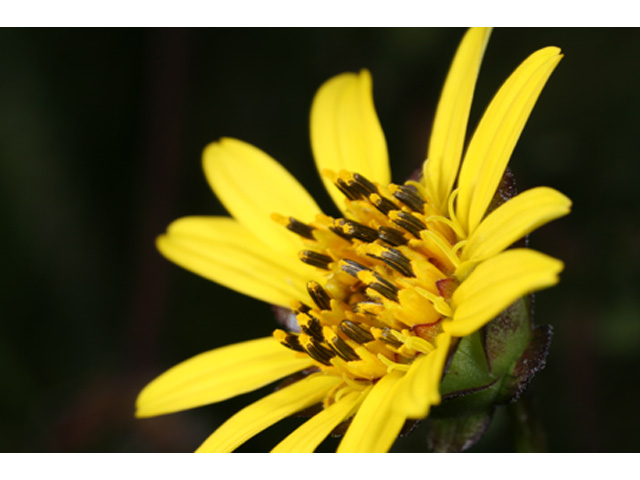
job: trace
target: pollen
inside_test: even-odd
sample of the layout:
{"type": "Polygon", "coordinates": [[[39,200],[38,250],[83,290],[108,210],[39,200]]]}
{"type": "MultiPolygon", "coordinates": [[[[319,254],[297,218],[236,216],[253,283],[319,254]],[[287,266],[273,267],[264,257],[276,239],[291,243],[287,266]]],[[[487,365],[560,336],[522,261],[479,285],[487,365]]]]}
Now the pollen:
{"type": "Polygon", "coordinates": [[[325,276],[324,285],[314,280],[306,284],[310,302],[292,306],[300,332],[274,331],[275,338],[288,348],[311,358],[319,369],[329,374],[342,376],[346,385],[365,385],[374,383],[393,370],[407,371],[416,357],[433,352],[437,335],[442,332],[442,320],[451,316],[450,298],[458,283],[454,275],[458,266],[461,237],[454,221],[436,212],[424,196],[423,190],[411,182],[401,185],[379,186],[356,172],[325,173],[344,195],[346,204],[343,218],[333,218],[320,213],[309,225],[297,219],[274,214],[273,219],[300,237],[305,247],[299,251],[299,260],[315,268],[325,276]]]}

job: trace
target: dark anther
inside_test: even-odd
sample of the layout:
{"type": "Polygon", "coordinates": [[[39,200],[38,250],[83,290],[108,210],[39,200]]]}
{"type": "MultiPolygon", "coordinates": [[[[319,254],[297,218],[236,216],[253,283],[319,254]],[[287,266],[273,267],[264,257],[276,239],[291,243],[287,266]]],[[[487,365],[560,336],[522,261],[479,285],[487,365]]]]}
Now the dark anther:
{"type": "Polygon", "coordinates": [[[398,250],[394,248],[386,248],[382,253],[380,257],[371,254],[367,254],[374,258],[381,260],[390,267],[394,269],[403,275],[409,277],[415,277],[410,260],[398,250]]]}
{"type": "Polygon", "coordinates": [[[320,284],[314,281],[307,282],[307,288],[308,292],[315,303],[320,310],[331,310],[331,303],[330,305],[331,298],[320,284]]]}
{"type": "Polygon", "coordinates": [[[303,321],[300,322],[301,330],[308,335],[313,338],[319,341],[323,341],[324,337],[322,333],[322,327],[320,322],[317,318],[307,315],[309,320],[305,322],[303,321]]]}
{"type": "Polygon", "coordinates": [[[281,342],[283,345],[293,350],[301,352],[305,352],[305,350],[300,343],[297,335],[292,333],[288,333],[287,335],[281,342]]]}
{"type": "Polygon", "coordinates": [[[347,259],[342,260],[341,268],[344,272],[352,276],[357,278],[358,273],[364,270],[368,270],[368,268],[362,265],[357,262],[347,259]]]}
{"type": "Polygon", "coordinates": [[[342,332],[357,343],[362,344],[373,341],[374,339],[373,335],[368,331],[359,326],[353,322],[347,320],[343,320],[340,324],[340,328],[342,332]]]}
{"type": "Polygon", "coordinates": [[[310,311],[311,309],[309,306],[303,303],[300,303],[296,310],[296,313],[306,313],[310,311]]]}
{"type": "Polygon", "coordinates": [[[398,210],[398,206],[390,200],[380,195],[373,196],[372,195],[368,197],[370,201],[379,211],[385,215],[387,215],[394,210],[398,210]]]}
{"type": "Polygon", "coordinates": [[[398,300],[398,288],[394,285],[374,272],[374,275],[377,281],[370,284],[368,286],[388,299],[397,302],[398,300]]]}
{"type": "Polygon", "coordinates": [[[312,338],[311,337],[310,342],[306,347],[306,350],[309,355],[316,360],[325,365],[329,366],[331,365],[330,361],[335,355],[333,351],[319,343],[319,342],[312,338]]]}
{"type": "Polygon", "coordinates": [[[374,193],[378,191],[376,185],[374,184],[365,177],[357,173],[354,173],[353,176],[355,183],[361,188],[363,192],[374,193]]]}
{"type": "Polygon", "coordinates": [[[343,340],[340,337],[336,336],[328,343],[339,357],[346,361],[356,361],[361,359],[352,348],[343,340]]]}
{"type": "Polygon", "coordinates": [[[305,263],[325,270],[329,270],[329,265],[333,260],[330,256],[317,252],[310,250],[303,250],[298,253],[300,261],[305,263]]]}
{"type": "Polygon", "coordinates": [[[372,242],[378,238],[378,232],[374,229],[354,221],[342,219],[338,219],[330,229],[336,233],[345,235],[350,239],[355,238],[364,242],[372,242]]]}
{"type": "Polygon", "coordinates": [[[383,304],[376,302],[368,301],[362,301],[364,302],[359,302],[352,304],[352,308],[355,313],[363,315],[371,315],[375,316],[375,311],[383,304]]]}
{"type": "Polygon", "coordinates": [[[312,240],[314,240],[313,233],[313,228],[304,223],[299,221],[292,217],[289,217],[289,222],[287,228],[291,231],[302,237],[312,240]]]}
{"type": "Polygon", "coordinates": [[[425,201],[421,197],[414,187],[407,185],[399,185],[395,191],[394,190],[393,196],[410,208],[412,210],[419,213],[423,213],[425,201]]]}
{"type": "Polygon", "coordinates": [[[398,246],[406,244],[408,241],[404,236],[402,232],[394,228],[388,227],[379,227],[378,231],[378,235],[380,239],[393,246],[398,246]]]}
{"type": "Polygon", "coordinates": [[[357,190],[352,188],[352,186],[348,184],[342,179],[338,178],[335,184],[338,189],[350,200],[357,200],[361,198],[362,194],[357,190]]]}
{"type": "Polygon", "coordinates": [[[392,221],[399,226],[403,228],[409,232],[417,238],[420,238],[420,232],[426,228],[425,224],[420,220],[410,213],[402,211],[398,211],[398,218],[392,221]]]}
{"type": "Polygon", "coordinates": [[[395,336],[393,336],[390,329],[389,328],[385,328],[382,333],[379,339],[390,345],[396,348],[400,347],[402,344],[402,342],[398,340],[395,336]]]}

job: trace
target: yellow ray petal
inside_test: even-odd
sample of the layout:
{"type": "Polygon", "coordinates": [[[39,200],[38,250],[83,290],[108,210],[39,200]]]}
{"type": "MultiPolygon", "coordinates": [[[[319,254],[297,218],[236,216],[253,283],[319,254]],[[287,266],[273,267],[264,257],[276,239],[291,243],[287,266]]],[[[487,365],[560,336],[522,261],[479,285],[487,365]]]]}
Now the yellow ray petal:
{"type": "Polygon", "coordinates": [[[209,218],[187,217],[171,224],[166,235],[158,236],[157,247],[164,256],[175,263],[197,274],[234,290],[269,303],[289,307],[292,300],[309,301],[305,283],[316,274],[310,271],[307,275],[294,261],[274,253],[271,249],[259,243],[247,229],[230,218],[218,217],[209,218]]]}
{"type": "Polygon", "coordinates": [[[366,393],[354,391],[344,396],[337,401],[314,416],[303,424],[289,435],[272,450],[272,453],[312,453],[317,447],[331,432],[336,427],[345,419],[362,400],[366,393]]]}
{"type": "Polygon", "coordinates": [[[480,222],[496,190],[512,152],[537,99],[549,77],[562,57],[558,48],[548,47],[535,52],[524,61],[507,80],[500,89],[485,112],[471,140],[461,168],[458,186],[457,212],[458,220],[470,235],[480,222]]]}
{"type": "Polygon", "coordinates": [[[401,385],[404,378],[403,373],[396,370],[385,375],[375,384],[361,405],[338,448],[338,453],[383,453],[389,450],[403,427],[406,416],[395,409],[396,393],[401,385]]]}
{"type": "Polygon", "coordinates": [[[271,219],[271,213],[278,213],[287,217],[292,216],[304,222],[312,221],[320,211],[314,200],[289,172],[263,151],[247,143],[231,138],[224,138],[207,146],[203,154],[203,166],[208,181],[214,191],[227,210],[244,226],[260,238],[275,251],[288,253],[300,250],[300,241],[296,236],[271,219]]]}
{"type": "Polygon", "coordinates": [[[145,387],[140,394],[136,403],[136,417],[146,417],[164,414],[197,407],[217,402],[254,390],[312,365],[312,361],[307,356],[300,356],[283,346],[271,336],[224,347],[203,353],[181,363],[162,374],[145,387]]]}
{"type": "Polygon", "coordinates": [[[438,105],[430,139],[427,160],[423,167],[423,181],[426,186],[427,197],[442,214],[447,212],[447,201],[457,175],[465,139],[468,120],[478,73],[491,30],[487,28],[472,28],[467,31],[457,51],[446,79],[438,105]]]}
{"type": "Polygon", "coordinates": [[[563,268],[563,263],[539,252],[526,249],[513,249],[504,252],[478,265],[468,278],[457,288],[452,297],[453,319],[443,321],[444,330],[454,336],[460,337],[468,335],[486,324],[517,299],[531,292],[555,285],[558,281],[558,274],[563,268]]]}
{"type": "Polygon", "coordinates": [[[310,376],[265,397],[238,412],[223,424],[198,448],[196,452],[231,452],[250,438],[282,419],[321,401],[326,394],[342,380],[338,377],[326,375],[319,373],[310,376]]]}
{"type": "Polygon", "coordinates": [[[398,394],[398,399],[396,403],[396,409],[405,414],[408,418],[419,419],[424,418],[428,415],[431,405],[440,404],[439,386],[448,352],[451,336],[447,333],[438,334],[436,343],[437,347],[433,352],[421,355],[415,360],[405,378],[403,385],[398,394]]]}
{"type": "Polygon", "coordinates": [[[371,74],[366,70],[362,70],[359,74],[345,73],[332,78],[323,84],[317,93],[312,104],[310,123],[312,149],[317,168],[329,193],[339,209],[344,210],[344,197],[339,191],[322,173],[326,169],[338,172],[343,169],[361,174],[370,180],[385,185],[390,182],[390,174],[386,141],[376,113],[373,101],[371,74]]]}
{"type": "Polygon", "coordinates": [[[173,236],[198,238],[219,246],[232,246],[241,251],[248,252],[259,258],[283,268],[305,280],[314,279],[318,281],[324,280],[324,275],[316,275],[316,269],[305,264],[299,260],[298,255],[286,255],[275,252],[258,237],[234,219],[229,217],[197,216],[192,216],[179,219],[171,223],[167,230],[168,235],[173,236]]]}
{"type": "Polygon", "coordinates": [[[462,252],[462,260],[480,261],[500,252],[529,233],[548,222],[569,213],[571,205],[571,200],[561,193],[548,187],[537,187],[519,194],[502,205],[487,216],[470,237],[462,252]]]}

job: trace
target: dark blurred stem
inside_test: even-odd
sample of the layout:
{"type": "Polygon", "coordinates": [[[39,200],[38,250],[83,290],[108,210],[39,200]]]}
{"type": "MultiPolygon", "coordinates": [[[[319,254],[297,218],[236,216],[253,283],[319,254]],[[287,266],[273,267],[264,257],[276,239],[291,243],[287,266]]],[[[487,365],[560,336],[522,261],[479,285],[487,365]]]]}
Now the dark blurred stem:
{"type": "Polygon", "coordinates": [[[526,391],[519,400],[508,405],[507,409],[511,423],[513,434],[515,450],[520,453],[539,453],[547,451],[546,438],[539,416],[537,414],[536,407],[533,395],[526,391]]]}

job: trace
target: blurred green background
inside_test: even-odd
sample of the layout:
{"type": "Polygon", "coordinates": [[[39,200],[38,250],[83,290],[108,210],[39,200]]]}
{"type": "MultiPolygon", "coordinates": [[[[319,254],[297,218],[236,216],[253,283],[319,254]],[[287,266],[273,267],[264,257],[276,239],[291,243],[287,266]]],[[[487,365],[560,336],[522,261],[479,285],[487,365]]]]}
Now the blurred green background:
{"type": "MultiPolygon", "coordinates": [[[[338,73],[368,68],[373,73],[375,102],[387,139],[395,182],[408,177],[424,158],[430,127],[442,82],[464,29],[367,29],[0,29],[0,201],[2,280],[0,308],[1,452],[191,451],[230,414],[264,394],[263,390],[216,405],[153,419],[134,420],[133,407],[138,390],[163,370],[193,355],[232,342],[270,334],[276,324],[270,307],[200,278],[169,263],[156,252],[153,239],[175,218],[194,214],[224,214],[201,172],[200,153],[207,143],[226,135],[249,141],[277,158],[311,191],[330,214],[333,207],[314,171],[308,139],[308,114],[313,95],[322,82],[338,73]]],[[[574,213],[532,234],[531,246],[567,262],[560,286],[536,295],[536,322],[553,325],[555,333],[546,369],[531,383],[550,451],[640,451],[640,419],[635,411],[640,390],[639,207],[638,201],[640,109],[640,31],[632,29],[495,29],[483,63],[472,115],[472,127],[503,80],[530,52],[547,45],[559,45],[566,55],[546,87],[510,161],[520,189],[546,184],[564,192],[574,201],[574,213]]],[[[476,451],[511,451],[513,447],[507,415],[500,408],[487,435],[472,450],[476,451]]],[[[267,451],[299,421],[290,418],[244,445],[242,451],[267,451]]],[[[424,426],[395,444],[398,451],[424,450],[424,426]]],[[[321,448],[333,450],[337,441],[329,440],[321,448]]]]}

